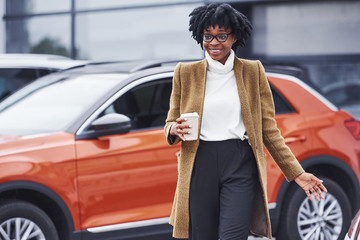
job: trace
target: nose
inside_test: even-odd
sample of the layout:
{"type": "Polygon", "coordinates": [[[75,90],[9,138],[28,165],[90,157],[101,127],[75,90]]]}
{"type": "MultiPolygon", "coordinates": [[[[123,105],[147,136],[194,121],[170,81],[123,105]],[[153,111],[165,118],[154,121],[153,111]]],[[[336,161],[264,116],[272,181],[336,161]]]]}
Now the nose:
{"type": "Polygon", "coordinates": [[[218,45],[219,43],[219,42],[215,36],[210,43],[209,41],[209,44],[214,45],[218,45]]]}

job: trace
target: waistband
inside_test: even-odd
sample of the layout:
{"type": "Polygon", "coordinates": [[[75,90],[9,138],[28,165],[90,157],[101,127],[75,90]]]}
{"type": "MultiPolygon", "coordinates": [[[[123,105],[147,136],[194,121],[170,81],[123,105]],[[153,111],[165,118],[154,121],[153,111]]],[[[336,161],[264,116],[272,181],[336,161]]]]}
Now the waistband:
{"type": "Polygon", "coordinates": [[[208,141],[202,140],[200,139],[199,145],[203,145],[211,147],[212,146],[221,146],[225,145],[230,146],[235,146],[246,145],[250,146],[248,140],[246,139],[243,140],[239,139],[230,139],[218,141],[208,141]]]}

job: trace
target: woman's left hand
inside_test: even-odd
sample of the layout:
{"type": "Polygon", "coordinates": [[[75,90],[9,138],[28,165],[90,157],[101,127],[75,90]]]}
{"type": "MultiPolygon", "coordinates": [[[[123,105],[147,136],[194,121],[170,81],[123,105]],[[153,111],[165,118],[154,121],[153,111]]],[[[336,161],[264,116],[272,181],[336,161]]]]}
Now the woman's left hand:
{"type": "Polygon", "coordinates": [[[318,201],[320,201],[319,195],[322,199],[324,199],[324,195],[323,195],[322,191],[327,192],[327,190],[323,184],[322,183],[323,181],[319,179],[315,176],[312,174],[305,172],[294,178],[294,179],[297,184],[303,189],[308,197],[312,202],[313,199],[311,193],[313,194],[318,201]]]}

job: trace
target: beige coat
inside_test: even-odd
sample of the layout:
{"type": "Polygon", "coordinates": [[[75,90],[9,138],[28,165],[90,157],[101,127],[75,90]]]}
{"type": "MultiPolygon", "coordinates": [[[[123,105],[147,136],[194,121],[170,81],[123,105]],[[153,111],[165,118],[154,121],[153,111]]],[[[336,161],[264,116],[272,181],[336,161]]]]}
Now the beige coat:
{"type": "MultiPolygon", "coordinates": [[[[259,175],[260,182],[254,210],[252,217],[250,229],[252,233],[271,238],[271,230],[268,209],[267,191],[266,162],[263,146],[264,144],[273,158],[289,182],[304,171],[290,150],[285,144],[283,139],[276,125],[274,107],[271,91],[262,66],[259,61],[252,61],[235,58],[234,69],[241,106],[241,112],[249,139],[256,159],[259,175]]],[[[176,66],[173,81],[173,86],[170,101],[170,107],[167,118],[165,128],[165,133],[169,144],[173,145],[181,140],[177,137],[174,142],[170,139],[169,134],[171,126],[182,113],[198,112],[199,116],[200,132],[206,81],[207,63],[206,59],[201,61],[188,63],[180,63],[176,66]]],[[[181,143],[181,149],[178,158],[178,180],[170,220],[170,224],[174,226],[173,235],[176,238],[188,238],[189,208],[189,192],[191,176],[195,157],[200,140],[195,141],[186,141],[181,143]]]]}

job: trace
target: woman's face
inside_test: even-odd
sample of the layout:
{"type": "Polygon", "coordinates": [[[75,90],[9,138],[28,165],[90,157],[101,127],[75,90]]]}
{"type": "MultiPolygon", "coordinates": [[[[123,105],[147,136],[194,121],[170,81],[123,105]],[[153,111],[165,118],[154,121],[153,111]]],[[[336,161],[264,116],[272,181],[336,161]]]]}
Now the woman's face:
{"type": "Polygon", "coordinates": [[[236,41],[236,37],[232,34],[229,33],[231,33],[231,29],[226,30],[222,27],[221,29],[217,24],[215,27],[210,26],[208,29],[204,30],[204,34],[206,39],[206,36],[211,37],[210,35],[214,36],[212,40],[208,42],[203,39],[203,45],[205,49],[212,59],[220,62],[224,65],[230,53],[232,46],[236,41]],[[222,42],[218,40],[215,36],[219,35],[220,34],[231,34],[229,35],[228,35],[226,41],[222,42]]]}

